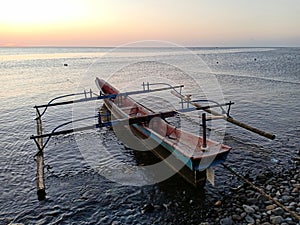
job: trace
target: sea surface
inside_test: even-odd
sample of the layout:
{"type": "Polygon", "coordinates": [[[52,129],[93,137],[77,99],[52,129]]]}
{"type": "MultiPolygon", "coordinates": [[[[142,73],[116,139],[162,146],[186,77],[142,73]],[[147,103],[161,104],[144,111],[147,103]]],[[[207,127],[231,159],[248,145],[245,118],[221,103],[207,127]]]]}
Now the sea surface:
{"type": "MultiPolygon", "coordinates": [[[[57,96],[88,91],[98,92],[94,82],[96,76],[108,80],[122,91],[139,90],[142,82],[169,82],[173,84],[184,84],[188,94],[192,94],[192,98],[209,99],[223,103],[230,101],[236,103],[231,107],[230,115],[234,118],[276,135],[276,140],[269,140],[230,124],[220,123],[210,124],[210,135],[232,148],[226,163],[240,173],[254,177],[262,171],[269,170],[275,171],[293,166],[291,159],[300,148],[300,48],[165,48],[138,48],[130,47],[117,49],[111,48],[0,48],[0,224],[18,223],[31,224],[198,224],[208,216],[207,209],[212,206],[217,199],[229,192],[230,187],[240,185],[222,166],[215,167],[215,185],[207,184],[204,190],[198,190],[177,175],[158,183],[147,184],[147,174],[140,170],[136,173],[126,169],[143,164],[130,147],[126,146],[111,129],[106,128],[53,137],[44,150],[45,160],[45,180],[47,196],[46,201],[38,201],[36,193],[36,165],[35,156],[37,149],[34,141],[29,139],[31,135],[36,134],[35,105],[45,104],[51,99],[57,96]]],[[[60,124],[81,116],[85,117],[95,115],[95,103],[77,107],[71,105],[49,108],[43,118],[44,133],[49,132],[60,124]]],[[[169,93],[144,96],[132,96],[155,111],[159,111],[181,107],[178,100],[173,100],[169,93]]],[[[199,130],[197,113],[181,119],[181,127],[195,133],[199,130]]],[[[92,124],[94,120],[88,120],[83,124],[92,124]]],[[[64,128],[81,125],[73,124],[64,128]]],[[[85,96],[74,96],[80,98],[85,96]]]]}

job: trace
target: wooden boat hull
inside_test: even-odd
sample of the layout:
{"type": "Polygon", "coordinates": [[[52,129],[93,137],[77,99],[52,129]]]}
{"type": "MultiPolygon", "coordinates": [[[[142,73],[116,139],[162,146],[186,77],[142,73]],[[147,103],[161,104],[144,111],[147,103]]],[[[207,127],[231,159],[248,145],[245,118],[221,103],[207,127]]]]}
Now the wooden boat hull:
{"type": "MultiPolygon", "coordinates": [[[[151,148],[151,150],[155,155],[164,160],[168,160],[165,162],[177,172],[184,174],[184,178],[191,182],[197,186],[202,186],[205,182],[206,174],[205,170],[220,163],[224,162],[231,148],[225,145],[208,140],[207,143],[208,149],[201,149],[203,138],[181,130],[169,124],[164,120],[156,117],[154,123],[139,123],[130,125],[128,129],[133,129],[140,135],[141,139],[146,138],[160,146],[159,148],[151,148]],[[174,157],[168,157],[172,154],[174,157]],[[180,166],[173,166],[182,164],[180,166]]],[[[144,107],[132,99],[128,96],[118,96],[114,99],[105,99],[104,101],[107,108],[115,119],[121,119],[154,114],[154,112],[144,107]]],[[[104,95],[117,94],[120,92],[102,79],[97,78],[96,81],[101,90],[104,95]]]]}

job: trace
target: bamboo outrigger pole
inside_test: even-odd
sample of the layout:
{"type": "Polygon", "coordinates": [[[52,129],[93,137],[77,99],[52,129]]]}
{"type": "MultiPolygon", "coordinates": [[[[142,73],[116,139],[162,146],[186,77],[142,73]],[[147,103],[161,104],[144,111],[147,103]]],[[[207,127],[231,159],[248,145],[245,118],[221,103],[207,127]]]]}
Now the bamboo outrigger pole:
{"type": "MultiPolygon", "coordinates": [[[[231,123],[241,127],[245,129],[260,135],[272,140],[274,140],[276,136],[275,135],[261,130],[246,124],[232,118],[233,117],[227,116],[212,110],[209,108],[206,109],[202,109],[205,111],[215,116],[217,116],[231,123]]],[[[203,108],[203,106],[201,104],[187,100],[185,96],[177,92],[173,91],[171,91],[171,93],[182,100],[187,102],[191,104],[197,108],[203,108]]]]}
{"type": "MultiPolygon", "coordinates": [[[[44,200],[46,196],[45,186],[44,181],[44,163],[43,144],[43,139],[42,137],[38,137],[36,141],[38,147],[38,151],[36,155],[37,169],[36,177],[37,187],[37,191],[38,199],[40,200],[44,200]]],[[[42,122],[39,111],[37,108],[36,115],[37,113],[37,119],[36,117],[37,123],[37,133],[38,135],[42,135],[42,122]]]]}

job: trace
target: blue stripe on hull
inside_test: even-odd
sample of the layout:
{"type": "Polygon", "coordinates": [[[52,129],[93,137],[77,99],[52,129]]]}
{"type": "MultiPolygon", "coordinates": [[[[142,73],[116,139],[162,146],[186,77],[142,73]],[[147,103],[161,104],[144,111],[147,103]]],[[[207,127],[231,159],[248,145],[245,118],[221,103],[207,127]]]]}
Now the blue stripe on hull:
{"type": "Polygon", "coordinates": [[[169,144],[164,141],[159,137],[153,133],[141,126],[136,124],[131,125],[134,127],[146,136],[150,137],[159,144],[173,154],[187,166],[190,170],[195,171],[202,171],[210,167],[215,166],[225,161],[227,156],[229,152],[225,152],[216,156],[214,156],[215,158],[209,164],[201,163],[200,162],[202,161],[198,160],[193,160],[187,157],[180,153],[177,149],[173,147],[169,144]]]}

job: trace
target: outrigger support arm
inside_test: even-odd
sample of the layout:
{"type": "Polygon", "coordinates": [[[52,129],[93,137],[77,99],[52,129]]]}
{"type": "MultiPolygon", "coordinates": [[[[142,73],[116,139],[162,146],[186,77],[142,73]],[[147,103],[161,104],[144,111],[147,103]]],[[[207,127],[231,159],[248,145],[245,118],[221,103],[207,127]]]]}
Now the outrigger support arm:
{"type": "Polygon", "coordinates": [[[111,98],[112,99],[116,98],[117,94],[114,94],[110,95],[103,95],[95,97],[84,98],[75,100],[66,101],[53,103],[41,105],[34,106],[34,108],[44,108],[56,106],[63,105],[78,103],[92,101],[98,100],[111,98]]]}
{"type": "MultiPolygon", "coordinates": [[[[234,119],[231,117],[224,115],[212,110],[210,108],[204,109],[203,110],[215,116],[222,117],[224,118],[221,118],[231,123],[241,127],[245,129],[260,135],[269,139],[274,140],[276,136],[273,134],[263,131],[259,129],[246,124],[234,119]]],[[[177,97],[185,101],[186,101],[186,97],[183,95],[177,92],[171,91],[172,94],[177,97]]],[[[191,101],[188,102],[197,108],[201,108],[202,106],[201,104],[191,101]]]]}
{"type": "MultiPolygon", "coordinates": [[[[60,125],[56,128],[50,133],[43,134],[37,135],[32,135],[29,139],[34,139],[48,137],[59,135],[72,133],[96,128],[104,127],[118,125],[130,125],[140,123],[149,123],[152,118],[157,117],[164,119],[166,118],[173,117],[180,113],[184,113],[193,111],[198,110],[205,110],[216,107],[225,106],[226,106],[234,103],[226,103],[224,104],[220,104],[208,106],[204,106],[195,108],[189,108],[164,112],[154,113],[149,115],[143,116],[139,116],[111,121],[87,126],[83,127],[65,130],[59,131],[55,131],[56,129],[68,124],[72,123],[72,122],[72,121],[60,125]]],[[[95,116],[91,117],[89,117],[81,119],[74,121],[73,122],[79,121],[87,119],[91,119],[97,117],[95,116]]]]}
{"type": "MultiPolygon", "coordinates": [[[[161,88],[151,89],[136,91],[125,92],[117,94],[103,95],[98,96],[94,97],[85,98],[74,100],[53,103],[41,105],[34,106],[34,108],[44,108],[61,105],[71,104],[85,102],[98,100],[105,99],[114,99],[119,96],[124,96],[141,94],[155,92],[173,89],[180,88],[184,87],[184,85],[179,85],[177,86],[173,86],[161,88]]],[[[70,95],[67,96],[73,96],[74,94],[70,95]]]]}
{"type": "Polygon", "coordinates": [[[72,133],[86,130],[97,128],[99,126],[96,124],[92,125],[91,125],[83,127],[78,128],[70,129],[60,131],[50,132],[52,133],[47,133],[39,135],[34,135],[30,136],[30,139],[35,139],[48,137],[60,135],[72,133]]]}

